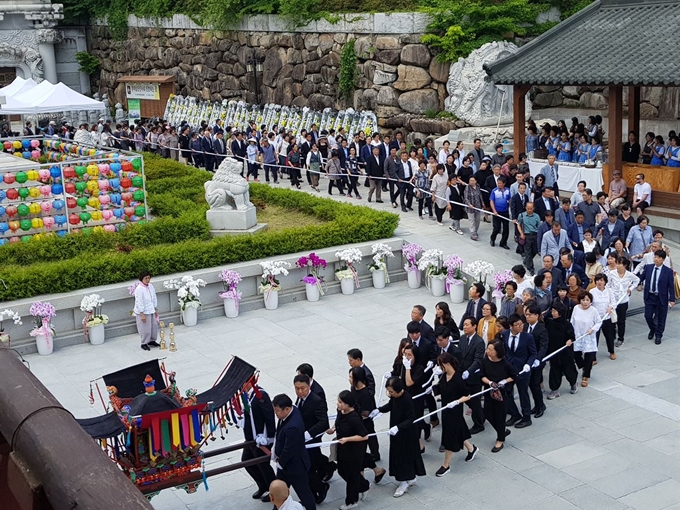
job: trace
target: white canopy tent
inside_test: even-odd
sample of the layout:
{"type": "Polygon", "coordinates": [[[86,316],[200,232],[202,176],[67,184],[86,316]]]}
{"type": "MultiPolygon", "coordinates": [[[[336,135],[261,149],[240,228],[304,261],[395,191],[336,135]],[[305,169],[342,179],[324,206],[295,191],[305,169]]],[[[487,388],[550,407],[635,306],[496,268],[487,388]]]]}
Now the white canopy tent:
{"type": "Polygon", "coordinates": [[[37,86],[37,84],[32,78],[26,79],[20,77],[16,77],[12,83],[4,87],[0,88],[0,96],[8,97],[12,97],[16,95],[27,91],[37,86]]]}
{"type": "Polygon", "coordinates": [[[29,90],[23,91],[7,99],[7,104],[0,106],[0,114],[36,114],[83,110],[106,110],[103,102],[92,99],[77,92],[60,82],[54,85],[45,80],[29,90]]]}

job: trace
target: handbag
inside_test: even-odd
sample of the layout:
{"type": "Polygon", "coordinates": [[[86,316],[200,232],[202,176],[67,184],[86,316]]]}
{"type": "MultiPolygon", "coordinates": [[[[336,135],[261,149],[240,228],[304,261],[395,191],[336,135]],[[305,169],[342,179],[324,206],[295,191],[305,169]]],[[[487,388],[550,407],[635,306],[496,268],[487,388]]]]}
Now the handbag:
{"type": "Polygon", "coordinates": [[[680,295],[680,278],[677,272],[675,273],[674,274],[674,281],[675,291],[676,301],[680,295]]]}

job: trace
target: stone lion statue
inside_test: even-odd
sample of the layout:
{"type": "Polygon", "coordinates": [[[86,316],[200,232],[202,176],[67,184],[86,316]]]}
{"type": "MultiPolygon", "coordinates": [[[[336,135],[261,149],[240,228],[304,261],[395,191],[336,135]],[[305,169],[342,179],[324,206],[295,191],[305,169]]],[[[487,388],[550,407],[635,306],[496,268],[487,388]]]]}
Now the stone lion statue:
{"type": "MultiPolygon", "coordinates": [[[[484,64],[490,63],[516,53],[517,47],[512,43],[505,41],[487,43],[473,52],[466,58],[461,58],[451,65],[447,88],[449,96],[445,101],[445,109],[455,114],[458,118],[466,121],[473,126],[483,126],[496,125],[501,114],[501,124],[508,124],[512,122],[513,114],[513,93],[512,86],[504,85],[498,85],[486,80],[487,75],[483,68],[484,64]]],[[[527,97],[526,106],[526,115],[529,119],[531,112],[531,103],[527,97]]]]}
{"type": "Polygon", "coordinates": [[[206,201],[207,201],[211,209],[220,210],[245,210],[251,205],[249,198],[249,185],[245,178],[240,175],[243,168],[243,164],[234,158],[226,157],[219,166],[212,179],[204,184],[206,201]]]}

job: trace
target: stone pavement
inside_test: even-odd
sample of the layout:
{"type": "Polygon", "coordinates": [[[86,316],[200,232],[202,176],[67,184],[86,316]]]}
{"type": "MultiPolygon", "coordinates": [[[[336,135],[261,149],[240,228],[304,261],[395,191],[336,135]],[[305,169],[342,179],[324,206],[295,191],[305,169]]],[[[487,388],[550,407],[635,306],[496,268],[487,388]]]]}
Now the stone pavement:
{"type": "MultiPolygon", "coordinates": [[[[627,339],[615,362],[608,359],[603,346],[589,387],[548,402],[546,414],[527,429],[513,430],[502,453],[490,453],[495,437],[491,426],[473,438],[481,452],[472,463],[463,463],[463,453],[454,455],[451,473],[442,479],[433,476],[444,455],[437,452],[440,429],[436,429],[423,454],[428,474],[401,499],[392,498],[395,482],[389,477],[369,492],[361,507],[369,509],[416,510],[432,508],[530,510],[680,509],[680,438],[680,398],[676,390],[680,381],[680,354],[676,347],[678,312],[670,313],[667,334],[660,347],[647,340],[642,314],[629,317],[627,339]]],[[[202,391],[212,385],[231,355],[238,355],[261,369],[261,384],[272,396],[283,391],[293,396],[292,381],[297,364],[309,361],[315,368],[317,380],[325,387],[332,413],[335,395],[347,387],[347,349],[359,346],[367,364],[378,377],[390,368],[414,303],[427,306],[426,320],[431,323],[435,303],[443,298],[434,298],[425,287],[412,291],[404,281],[388,284],[385,289],[360,288],[352,296],[330,295],[315,303],[301,302],[286,304],[273,311],[262,309],[246,312],[236,319],[218,318],[200,321],[196,328],[177,327],[178,353],[165,352],[167,368],[177,371],[179,388],[195,387],[202,391]]],[[[60,350],[47,357],[27,356],[32,371],[76,417],[100,415],[102,404],[88,405],[89,381],[103,374],[159,356],[159,351],[141,351],[136,335],[109,340],[102,346],[81,345],[60,350]]],[[[502,270],[519,262],[517,254],[488,246],[489,224],[484,224],[478,243],[427,220],[420,221],[415,213],[403,214],[397,237],[460,255],[465,260],[486,259],[502,270]]],[[[245,470],[209,478],[209,492],[202,487],[193,496],[174,489],[166,490],[151,501],[157,509],[216,509],[267,510],[272,507],[249,498],[255,487],[245,470]]],[[[344,483],[336,474],[323,509],[334,509],[344,502],[344,483]]],[[[231,454],[222,460],[208,459],[207,468],[239,460],[239,454],[231,454]]],[[[387,437],[380,436],[382,466],[388,465],[387,437]]],[[[240,430],[232,429],[226,442],[239,442],[242,437],[240,430]]],[[[451,306],[455,319],[463,313],[465,303],[451,306]]],[[[375,423],[378,430],[387,428],[387,416],[375,423]]],[[[632,308],[641,306],[640,295],[634,295],[632,308]]],[[[208,448],[225,445],[219,439],[208,448]]]]}

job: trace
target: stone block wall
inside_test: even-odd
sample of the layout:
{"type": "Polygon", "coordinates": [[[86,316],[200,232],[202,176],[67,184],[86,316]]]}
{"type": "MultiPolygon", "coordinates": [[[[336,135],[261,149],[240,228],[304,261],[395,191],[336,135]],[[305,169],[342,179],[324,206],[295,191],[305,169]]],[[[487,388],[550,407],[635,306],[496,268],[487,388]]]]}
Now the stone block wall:
{"type": "Polygon", "coordinates": [[[131,17],[128,39],[124,41],[113,41],[105,24],[93,26],[90,34],[91,52],[102,61],[101,74],[93,89],[108,92],[113,104],[120,102],[125,104],[124,86],[115,82],[122,75],[173,75],[176,79],[176,93],[206,100],[239,99],[256,102],[254,76],[246,71],[247,61],[254,55],[264,59],[262,75],[257,76],[261,102],[320,109],[328,107],[339,109],[351,106],[358,110],[375,110],[381,128],[406,128],[411,131],[430,133],[446,133],[456,126],[452,122],[421,118],[426,111],[443,111],[450,65],[437,62],[429,48],[419,42],[428,22],[426,15],[414,13],[348,15],[336,25],[321,20],[290,33],[276,16],[256,16],[243,21],[233,32],[221,33],[202,29],[183,16],[177,16],[159,22],[131,17]],[[337,97],[341,50],[349,39],[354,39],[358,62],[358,86],[351,99],[342,101],[337,97]]]}

